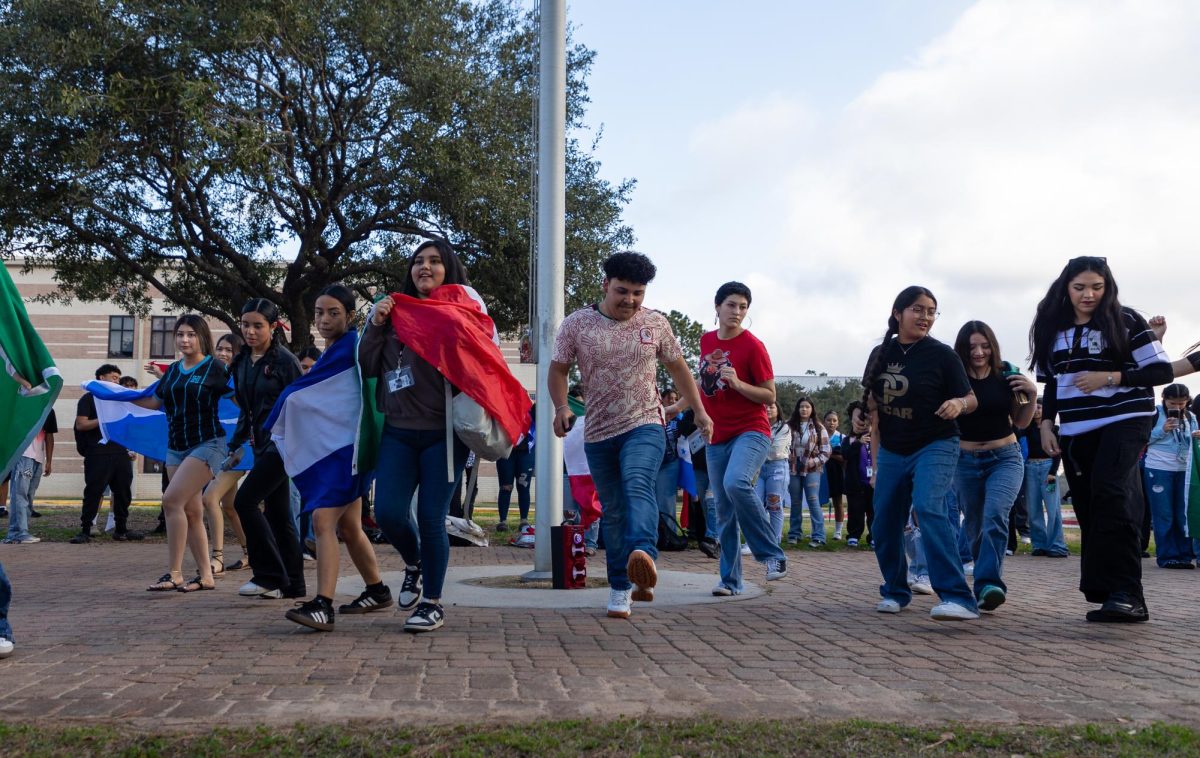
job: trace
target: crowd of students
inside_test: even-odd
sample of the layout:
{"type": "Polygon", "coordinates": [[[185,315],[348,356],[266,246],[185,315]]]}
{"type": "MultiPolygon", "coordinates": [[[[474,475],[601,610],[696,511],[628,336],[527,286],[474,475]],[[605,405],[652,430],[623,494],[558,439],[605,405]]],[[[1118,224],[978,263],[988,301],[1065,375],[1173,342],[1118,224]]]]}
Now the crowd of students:
{"type": "MultiPolygon", "coordinates": [[[[1085,614],[1089,621],[1141,622],[1149,618],[1141,582],[1143,510],[1151,512],[1160,567],[1193,568],[1196,553],[1187,528],[1184,483],[1198,429],[1185,386],[1171,383],[1156,406],[1153,389],[1200,366],[1200,353],[1170,363],[1158,341],[1167,324],[1120,305],[1113,276],[1103,258],[1071,259],[1039,305],[1030,333],[1031,366],[1046,391],[1004,360],[991,327],[975,319],[961,326],[952,347],[929,335],[940,313],[933,293],[918,285],[903,289],[889,307],[885,337],[865,361],[863,398],[838,413],[802,396],[785,416],[777,406],[771,356],[745,325],[753,293],[741,282],[725,282],[714,293],[717,328],[701,336],[699,365],[689,366],[665,316],[642,304],[657,269],[645,255],[624,251],[605,261],[601,301],[568,315],[558,329],[546,392],[554,408],[553,433],[565,437],[575,420],[567,398],[569,372],[577,366],[587,413],[584,449],[600,502],[611,617],[629,618],[635,602],[653,602],[660,514],[675,514],[679,438],[692,454],[706,519],[699,547],[719,562],[714,596],[743,593],[742,554],[764,564],[767,582],[789,575],[782,524],[790,511],[787,543],[801,543],[808,515],[808,545],[820,548],[828,539],[823,500],[835,510],[832,539],[874,549],[882,579],[876,611],[898,614],[918,592],[938,595],[932,618],[963,621],[1000,607],[1012,590],[1003,578],[1015,502],[1025,500],[1034,555],[1066,556],[1056,476],[1063,464],[1081,531],[1081,592],[1097,608],[1085,614]],[[661,362],[675,389],[660,395],[655,374],[661,362]]],[[[465,443],[447,431],[449,404],[465,378],[419,347],[440,338],[450,352],[473,350],[460,322],[446,321],[437,338],[407,330],[392,314],[399,301],[420,304],[455,284],[486,314],[450,244],[432,239],[412,252],[402,294],[377,300],[358,331],[356,295],[340,284],[316,293],[315,324],[327,347],[295,356],[277,340],[278,306],[261,298],[242,307],[238,331],[214,342],[205,319],[187,313],[173,328],[179,358],[136,405],[165,411],[169,431],[163,508],[167,538],[167,570],[148,591],[211,591],[226,570],[250,569],[239,595],[269,599],[307,597],[302,538],[292,509],[293,491],[285,459],[270,430],[282,398],[326,362],[333,347],[357,358],[363,380],[375,380],[374,404],[383,417],[375,475],[377,525],[406,564],[397,598],[384,583],[359,515],[369,475],[338,497],[305,498],[318,561],[316,593],[285,614],[293,622],[328,632],[339,614],[369,613],[399,604],[409,632],[431,631],[445,623],[442,597],[450,550],[444,521],[469,455],[465,443]],[[339,535],[366,586],[358,598],[334,610],[339,535]],[[236,431],[228,438],[217,414],[220,400],[231,395],[240,410],[236,431]],[[226,565],[223,541],[227,520],[243,550],[239,560],[226,565]],[[182,562],[190,551],[197,573],[185,581],[182,562]],[[246,448],[254,455],[249,472],[235,470],[246,448]]],[[[127,527],[132,472],[129,451],[100,436],[94,400],[84,395],[75,422],[86,480],[78,543],[88,541],[101,496],[111,492],[117,540],[143,538],[127,527]]],[[[13,475],[9,542],[32,542],[27,525],[36,476],[52,473],[53,416],[13,475]]],[[[517,435],[518,445],[499,467],[508,496],[517,481],[521,523],[528,518],[529,441],[517,435]]],[[[121,372],[106,364],[95,375],[116,382],[121,372]]],[[[435,307],[422,318],[441,319],[435,307]]]]}

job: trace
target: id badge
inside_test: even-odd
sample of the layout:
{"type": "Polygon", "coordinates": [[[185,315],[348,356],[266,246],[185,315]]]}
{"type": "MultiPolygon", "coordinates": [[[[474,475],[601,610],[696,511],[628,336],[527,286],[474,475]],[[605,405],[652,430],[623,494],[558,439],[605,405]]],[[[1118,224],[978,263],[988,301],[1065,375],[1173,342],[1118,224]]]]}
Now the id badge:
{"type": "Polygon", "coordinates": [[[1098,331],[1089,330],[1087,334],[1088,350],[1089,355],[1098,355],[1102,352],[1103,346],[1103,342],[1102,333],[1098,331]]]}
{"type": "Polygon", "coordinates": [[[866,476],[868,480],[873,476],[874,471],[873,466],[866,466],[866,476]]]}
{"type": "Polygon", "coordinates": [[[384,378],[388,389],[390,393],[399,392],[412,386],[415,382],[412,370],[410,366],[401,366],[384,374],[384,378]]]}

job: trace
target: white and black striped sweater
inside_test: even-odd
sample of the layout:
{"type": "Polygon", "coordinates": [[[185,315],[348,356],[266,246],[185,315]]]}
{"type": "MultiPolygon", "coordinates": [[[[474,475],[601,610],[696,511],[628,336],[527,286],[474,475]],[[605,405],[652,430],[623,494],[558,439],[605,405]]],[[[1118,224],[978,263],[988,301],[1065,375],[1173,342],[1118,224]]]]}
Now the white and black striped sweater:
{"type": "Polygon", "coordinates": [[[1060,435],[1067,436],[1082,434],[1124,419],[1153,415],[1155,411],[1153,387],[1171,382],[1173,373],[1168,356],[1143,317],[1129,308],[1121,308],[1129,339],[1128,353],[1119,354],[1108,344],[1103,335],[1088,324],[1074,325],[1057,333],[1050,358],[1051,377],[1046,377],[1039,366],[1038,381],[1044,382],[1043,419],[1059,417],[1060,435]],[[1120,383],[1110,387],[1105,386],[1089,394],[1078,389],[1074,383],[1078,373],[1091,371],[1121,373],[1120,383]]]}

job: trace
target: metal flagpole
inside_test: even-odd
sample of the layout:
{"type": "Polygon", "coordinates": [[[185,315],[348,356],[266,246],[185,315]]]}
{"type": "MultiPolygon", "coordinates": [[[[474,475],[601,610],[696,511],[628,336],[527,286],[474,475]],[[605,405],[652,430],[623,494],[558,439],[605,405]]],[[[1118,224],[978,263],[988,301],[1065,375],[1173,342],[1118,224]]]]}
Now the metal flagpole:
{"type": "Polygon", "coordinates": [[[561,523],[563,514],[562,491],[563,462],[562,441],[553,434],[554,405],[549,396],[548,386],[549,368],[555,334],[564,316],[565,222],[566,23],[565,0],[541,0],[539,12],[539,72],[537,218],[537,390],[535,462],[536,491],[535,548],[534,570],[526,578],[549,578],[552,570],[550,528],[561,523]]]}

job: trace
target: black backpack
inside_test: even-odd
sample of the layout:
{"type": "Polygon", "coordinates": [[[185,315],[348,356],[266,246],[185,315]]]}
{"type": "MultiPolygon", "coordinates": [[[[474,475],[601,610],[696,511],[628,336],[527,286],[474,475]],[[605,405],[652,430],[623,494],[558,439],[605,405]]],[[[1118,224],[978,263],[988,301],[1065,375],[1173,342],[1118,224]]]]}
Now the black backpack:
{"type": "Polygon", "coordinates": [[[661,551],[681,551],[686,549],[688,545],[687,536],[681,530],[677,521],[673,515],[659,513],[657,548],[661,551]]]}

